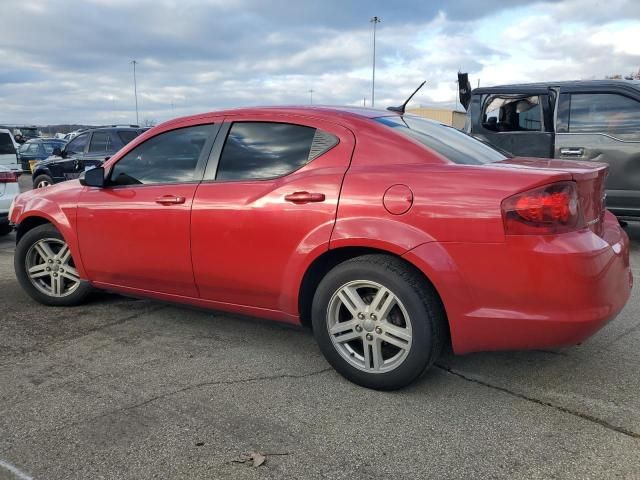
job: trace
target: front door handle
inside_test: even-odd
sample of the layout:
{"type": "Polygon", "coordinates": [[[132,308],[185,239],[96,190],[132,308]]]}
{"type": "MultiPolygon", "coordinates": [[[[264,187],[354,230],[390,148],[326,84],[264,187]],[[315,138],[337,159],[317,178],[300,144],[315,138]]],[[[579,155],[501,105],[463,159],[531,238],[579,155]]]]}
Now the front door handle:
{"type": "Polygon", "coordinates": [[[163,205],[167,205],[184,204],[186,200],[185,197],[172,195],[166,195],[160,197],[155,200],[156,203],[163,205]]]}
{"type": "Polygon", "coordinates": [[[289,194],[285,196],[285,200],[297,204],[303,204],[313,202],[323,202],[325,199],[325,195],[322,193],[312,193],[304,191],[300,191],[289,194]]]}
{"type": "Polygon", "coordinates": [[[572,147],[568,148],[561,148],[560,151],[561,156],[576,157],[580,157],[584,155],[584,148],[572,147]]]}

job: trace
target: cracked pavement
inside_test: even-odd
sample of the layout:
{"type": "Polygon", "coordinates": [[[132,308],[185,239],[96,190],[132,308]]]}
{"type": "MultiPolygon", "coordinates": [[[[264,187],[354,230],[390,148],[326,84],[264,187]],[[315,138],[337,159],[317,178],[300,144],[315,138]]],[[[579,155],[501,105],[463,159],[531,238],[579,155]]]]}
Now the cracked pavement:
{"type": "MultiPolygon", "coordinates": [[[[336,374],[323,359],[309,331],[267,322],[102,293],[95,294],[87,305],[71,308],[40,307],[21,291],[12,273],[13,236],[0,241],[0,480],[18,478],[1,465],[5,461],[35,479],[267,478],[344,479],[387,478],[640,478],[640,295],[636,288],[629,304],[617,319],[583,345],[555,350],[489,353],[444,357],[418,383],[398,392],[376,392],[353,385],[336,374]],[[234,460],[250,452],[266,453],[266,463],[258,468],[234,460]]],[[[630,224],[628,231],[634,241],[632,259],[637,282],[640,265],[640,224],[630,224]]]]}

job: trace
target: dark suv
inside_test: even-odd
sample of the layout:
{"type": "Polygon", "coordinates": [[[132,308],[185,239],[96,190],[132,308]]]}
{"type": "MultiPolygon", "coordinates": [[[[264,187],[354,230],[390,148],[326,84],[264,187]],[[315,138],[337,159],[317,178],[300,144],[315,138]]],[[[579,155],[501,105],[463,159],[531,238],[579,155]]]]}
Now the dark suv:
{"type": "Polygon", "coordinates": [[[101,165],[103,162],[144,131],[144,129],[135,127],[101,127],[84,131],[67,143],[63,148],[54,150],[54,156],[35,164],[33,172],[33,188],[42,188],[52,184],[79,177],[81,173],[90,168],[101,165]]]}
{"type": "Polygon", "coordinates": [[[640,81],[605,80],[592,81],[553,82],[498,86],[474,89],[467,104],[468,114],[466,129],[468,133],[516,156],[542,157],[606,162],[611,166],[606,184],[607,207],[619,216],[640,217],[640,81]]]}

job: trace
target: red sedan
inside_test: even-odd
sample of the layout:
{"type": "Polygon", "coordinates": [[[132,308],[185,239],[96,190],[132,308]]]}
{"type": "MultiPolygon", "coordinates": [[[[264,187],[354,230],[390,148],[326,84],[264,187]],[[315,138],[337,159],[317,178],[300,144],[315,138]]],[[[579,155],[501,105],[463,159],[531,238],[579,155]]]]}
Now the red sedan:
{"type": "Polygon", "coordinates": [[[605,210],[603,187],[607,169],[605,164],[512,158],[452,128],[402,113],[353,108],[285,107],[232,110],[172,120],[145,133],[82,178],[19,195],[9,217],[17,227],[16,275],[25,291],[47,305],[76,305],[97,288],[311,326],[323,353],[340,374],[361,385],[388,390],[409,384],[433,363],[447,343],[457,354],[482,350],[527,349],[576,344],[587,338],[619,313],[630,296],[632,281],[628,257],[628,239],[614,216],[605,210]]]}

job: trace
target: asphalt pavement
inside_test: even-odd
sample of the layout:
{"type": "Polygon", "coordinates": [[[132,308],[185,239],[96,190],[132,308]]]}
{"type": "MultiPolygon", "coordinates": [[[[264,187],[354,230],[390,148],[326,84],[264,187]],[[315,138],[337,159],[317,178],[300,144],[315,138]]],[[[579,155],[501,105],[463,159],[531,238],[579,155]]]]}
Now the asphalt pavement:
{"type": "MultiPolygon", "coordinates": [[[[413,386],[397,392],[376,392],[353,385],[335,373],[323,359],[309,331],[261,321],[97,292],[86,305],[70,308],[43,307],[30,299],[15,282],[13,266],[14,234],[0,240],[0,479],[141,479],[154,478],[325,479],[524,478],[531,479],[640,478],[640,295],[637,288],[622,314],[586,343],[570,348],[523,352],[484,353],[444,358],[413,386]]],[[[637,284],[640,265],[640,223],[626,227],[633,241],[632,263],[637,284]]]]}

